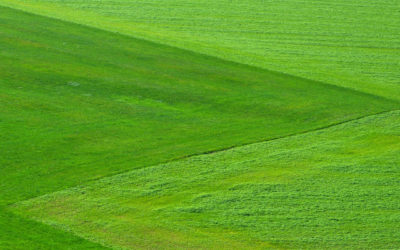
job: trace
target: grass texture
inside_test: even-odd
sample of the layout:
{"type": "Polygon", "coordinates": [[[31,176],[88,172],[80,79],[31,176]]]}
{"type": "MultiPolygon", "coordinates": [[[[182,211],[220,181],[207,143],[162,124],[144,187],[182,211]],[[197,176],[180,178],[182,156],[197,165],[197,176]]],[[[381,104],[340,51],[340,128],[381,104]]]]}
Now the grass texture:
{"type": "Polygon", "coordinates": [[[218,153],[193,157],[179,161],[146,168],[102,179],[96,182],[47,195],[17,204],[14,208],[22,215],[29,215],[41,222],[71,231],[85,238],[115,247],[140,248],[194,248],[203,247],[211,249],[258,248],[271,247],[276,248],[339,249],[396,249],[400,247],[400,213],[398,209],[400,205],[400,112],[396,111],[369,117],[323,130],[262,143],[253,144],[218,153]]]}
{"type": "Polygon", "coordinates": [[[10,211],[8,207],[0,206],[0,249],[24,250],[31,249],[58,249],[62,250],[83,249],[105,249],[107,248],[100,245],[81,238],[65,231],[58,230],[51,226],[29,220],[16,215],[10,211]]]}
{"type": "Polygon", "coordinates": [[[220,0],[213,1],[169,0],[165,1],[153,0],[101,0],[0,0],[1,4],[19,8],[38,13],[126,34],[189,49],[235,61],[351,88],[399,100],[400,96],[400,19],[399,4],[397,0],[366,1],[360,0],[306,0],[266,1],[256,0],[242,1],[220,0]]]}
{"type": "MultiPolygon", "coordinates": [[[[254,226],[254,221],[266,217],[235,214],[227,208],[224,196],[207,196],[215,186],[202,186],[207,194],[203,199],[195,182],[192,191],[201,198],[191,205],[184,192],[176,194],[185,196],[157,199],[152,203],[151,192],[129,205],[96,203],[98,207],[105,206],[105,210],[94,212],[86,224],[82,211],[78,211],[75,218],[61,207],[57,216],[46,216],[48,225],[29,220],[30,214],[41,220],[45,219],[29,209],[29,203],[15,215],[10,204],[86,183],[129,170],[145,171],[158,170],[160,166],[142,170],[138,169],[195,155],[250,143],[298,134],[365,116],[399,108],[399,102],[388,100],[397,94],[397,87],[391,79],[396,73],[391,63],[397,56],[397,50],[388,42],[390,53],[376,62],[376,68],[366,68],[377,82],[362,81],[368,93],[270,71],[98,29],[0,7],[0,249],[72,249],[103,248],[91,240],[107,246],[172,247],[229,247],[240,248],[290,246],[312,246],[323,241],[326,246],[345,246],[358,236],[351,233],[337,241],[328,237],[333,230],[329,227],[313,241],[311,232],[304,231],[304,242],[297,240],[282,242],[276,228],[268,229],[275,238],[266,238],[267,231],[254,226]],[[110,224],[105,216],[121,213],[124,217],[110,224]],[[125,231],[134,218],[140,218],[141,223],[125,231]],[[207,208],[208,198],[212,204],[225,204],[218,208],[207,208]],[[193,219],[197,211],[213,211],[193,219]],[[138,214],[130,211],[131,205],[141,207],[138,214]],[[158,203],[167,205],[167,210],[157,210],[158,203]],[[178,201],[176,211],[167,203],[178,201]],[[247,225],[260,233],[255,233],[243,228],[247,225]],[[226,209],[225,217],[221,217],[220,209],[226,209]],[[139,212],[149,207],[149,213],[139,212]],[[75,235],[85,236],[86,240],[75,235]]],[[[72,6],[72,0],[56,3],[32,1],[12,1],[0,0],[0,4],[12,5],[34,12],[123,33],[179,46],[203,53],[265,67],[253,60],[258,57],[243,49],[234,58],[233,49],[218,43],[212,48],[207,45],[215,40],[201,41],[196,37],[183,44],[188,34],[176,32],[176,44],[171,42],[175,33],[165,27],[159,28],[144,19],[142,24],[134,25],[128,14],[121,14],[121,9],[132,10],[134,2],[124,2],[127,6],[116,5],[115,13],[106,14],[97,9],[82,8],[82,2],[74,1],[79,8],[72,6]]],[[[396,246],[394,225],[386,224],[387,228],[367,236],[359,234],[374,246],[396,246]]],[[[193,165],[192,181],[199,177],[199,183],[207,184],[205,174],[210,171],[210,181],[216,180],[210,168],[204,168],[204,175],[193,165]]],[[[240,158],[231,158],[220,171],[230,171],[242,164],[240,158]]],[[[259,186],[242,186],[243,195],[265,187],[260,181],[259,186]]],[[[244,208],[262,206],[255,200],[239,200],[244,208]]],[[[291,60],[288,68],[298,63],[300,72],[313,65],[291,60]]],[[[371,157],[383,155],[378,144],[370,152],[371,157]]],[[[110,201],[121,194],[119,190],[104,194],[110,201]]],[[[314,188],[311,181],[304,180],[304,191],[314,188]]],[[[358,66],[354,66],[354,79],[361,79],[358,66]]],[[[377,164],[391,167],[384,159],[376,158],[377,164]]],[[[132,192],[132,197],[146,193],[147,188],[143,183],[145,190],[132,192]]],[[[159,7],[155,6],[148,15],[156,16],[159,7]]],[[[193,34],[202,33],[208,39],[212,35],[193,29],[193,34]]],[[[181,169],[186,177],[190,171],[188,166],[181,169]]],[[[366,57],[362,53],[356,57],[363,63],[366,57]]],[[[397,222],[397,216],[392,214],[388,221],[397,222]]],[[[231,195],[234,203],[238,195],[235,190],[231,195]]],[[[391,121],[396,122],[397,113],[392,113],[391,121]]],[[[392,204],[396,205],[397,197],[392,195],[392,204]]],[[[104,8],[110,8],[106,1],[102,1],[104,8]]],[[[253,161],[258,162],[258,154],[254,154],[253,161]]],[[[72,198],[71,206],[79,204],[72,198]]],[[[364,224],[374,226],[367,219],[364,224]]],[[[357,84],[350,86],[360,90],[357,84]]],[[[307,225],[300,219],[299,225],[307,225]]],[[[89,6],[95,2],[85,1],[89,6]]],[[[199,158],[188,158],[185,162],[199,158]]],[[[164,19],[163,25],[170,26],[164,19]]]]}
{"type": "Polygon", "coordinates": [[[1,126],[0,163],[2,167],[0,199],[5,203],[32,197],[124,170],[143,167],[186,156],[261,140],[275,138],[325,126],[366,115],[396,108],[399,104],[385,99],[353,91],[225,61],[102,31],[7,9],[1,8],[2,14],[0,18],[2,35],[0,39],[1,48],[0,83],[1,126]]]}

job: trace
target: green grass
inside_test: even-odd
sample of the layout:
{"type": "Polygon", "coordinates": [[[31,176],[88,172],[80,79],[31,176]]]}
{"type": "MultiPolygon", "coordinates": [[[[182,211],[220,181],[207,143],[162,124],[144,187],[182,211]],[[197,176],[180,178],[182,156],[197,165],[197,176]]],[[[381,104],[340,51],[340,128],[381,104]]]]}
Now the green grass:
{"type": "Polygon", "coordinates": [[[7,210],[10,210],[8,208],[0,207],[0,249],[22,249],[20,250],[32,249],[106,249],[100,245],[83,239],[70,233],[58,230],[51,226],[46,225],[26,219],[22,218],[7,210]]]}
{"type": "Polygon", "coordinates": [[[125,170],[147,166],[186,156],[252,142],[284,136],[325,126],[365,115],[398,108],[400,104],[377,97],[346,89],[254,68],[106,32],[20,12],[1,7],[2,14],[0,18],[2,35],[0,39],[1,48],[0,83],[1,126],[0,163],[2,167],[0,199],[5,203],[32,197],[125,170]]]}
{"type": "MultiPolygon", "coordinates": [[[[298,134],[389,110],[399,109],[399,102],[386,99],[396,95],[397,87],[389,80],[385,86],[380,83],[382,79],[390,79],[383,72],[381,80],[371,84],[365,80],[368,93],[296,77],[159,44],[94,28],[0,7],[0,249],[73,249],[102,248],[89,240],[109,245],[153,247],[221,247],[242,248],[281,246],[315,246],[324,235],[330,239],[322,243],[328,246],[347,246],[351,240],[365,238],[365,247],[370,241],[377,246],[398,246],[394,240],[398,235],[392,230],[398,217],[388,217],[387,226],[377,233],[366,230],[371,236],[348,234],[342,238],[332,239],[328,237],[336,228],[325,227],[325,234],[306,232],[293,241],[274,227],[270,229],[275,238],[266,238],[267,231],[258,227],[254,220],[266,218],[262,213],[257,217],[230,211],[228,198],[245,210],[264,205],[251,200],[236,201],[240,192],[250,197],[269,187],[268,182],[255,184],[222,196],[224,188],[258,178],[240,167],[243,163],[240,156],[222,160],[211,157],[201,170],[191,163],[194,158],[166,165],[182,166],[182,173],[174,166],[177,175],[165,176],[164,181],[159,179],[160,167],[147,167],[191,156],[255,142],[298,134]],[[40,220],[45,219],[30,211],[26,215],[22,208],[17,215],[12,212],[11,204],[87,183],[102,185],[104,177],[135,169],[133,177],[138,173],[149,175],[149,183],[131,193],[131,188],[125,189],[126,179],[121,179],[121,189],[93,190],[91,194],[102,197],[97,204],[92,197],[79,203],[75,191],[65,191],[77,212],[75,217],[65,210],[68,206],[56,208],[46,221],[49,225],[31,221],[28,217],[32,213],[40,220]],[[223,185],[221,175],[214,175],[212,166],[220,166],[219,174],[229,174],[238,179],[223,185]],[[97,207],[86,221],[84,211],[79,210],[80,205],[97,207]],[[168,182],[172,178],[178,178],[180,174],[193,184],[168,182]],[[121,194],[128,204],[102,202],[117,199],[121,194]],[[208,202],[222,206],[213,208],[207,207],[208,202]],[[107,221],[109,215],[117,218],[111,222],[107,221]],[[280,242],[278,237],[286,237],[288,241],[280,242]],[[255,232],[243,229],[246,224],[255,232]],[[188,192],[182,192],[181,187],[187,187],[188,192]]],[[[118,18],[99,18],[99,11],[89,12],[59,7],[32,1],[8,2],[31,11],[84,23],[130,35],[142,36],[140,29],[150,33],[157,30],[152,25],[132,26],[131,20],[123,22],[118,18]]],[[[369,151],[371,157],[384,167],[392,168],[383,156],[386,143],[396,143],[398,113],[392,113],[391,118],[394,138],[381,142],[369,151]]],[[[271,168],[266,157],[275,155],[273,146],[270,151],[259,151],[248,156],[249,161],[259,162],[265,168],[271,168]]],[[[236,58],[231,57],[232,53],[217,42],[215,48],[223,58],[240,61],[245,58],[252,60],[245,50],[236,58]]],[[[308,152],[298,163],[305,170],[314,168],[312,153],[325,155],[323,147],[315,152],[308,152]]],[[[199,38],[194,37],[183,47],[213,55],[203,43],[191,43],[199,38]]],[[[363,127],[336,134],[338,143],[347,142],[350,148],[353,132],[363,127]]],[[[297,184],[308,195],[317,185],[308,178],[297,184]]],[[[298,156],[296,145],[284,149],[277,148],[276,155],[282,150],[288,154],[293,148],[291,162],[298,156]]],[[[397,56],[395,48],[387,59],[387,70],[396,73],[390,61],[397,56]]],[[[152,36],[143,36],[156,41],[163,38],[167,44],[174,37],[161,37],[157,32],[152,36]]],[[[290,179],[292,170],[285,170],[284,166],[275,166],[286,178],[290,179]]],[[[390,196],[385,204],[397,204],[398,197],[390,196]]],[[[361,79],[358,66],[354,66],[354,79],[361,79]]],[[[380,129],[372,126],[364,132],[373,134],[380,129]]],[[[268,218],[276,226],[281,218],[272,216],[268,218]]],[[[307,197],[286,202],[307,202],[307,197]]],[[[342,182],[332,183],[332,189],[341,187],[342,182]]],[[[34,210],[44,217],[43,210],[36,206],[34,210]]],[[[308,64],[300,63],[298,68],[301,72],[308,64]]],[[[371,221],[367,220],[360,224],[373,226],[371,221]]],[[[300,219],[298,226],[309,225],[300,219]]],[[[288,68],[296,64],[288,59],[288,68]]],[[[44,210],[47,206],[55,203],[42,203],[44,210]]],[[[325,214],[322,210],[319,216],[323,221],[325,214]]],[[[177,32],[177,45],[182,45],[177,32]]],[[[232,150],[217,155],[232,154],[232,150]]],[[[270,170],[260,176],[265,179],[270,170]]],[[[298,211],[285,210],[290,215],[298,211]]],[[[333,148],[331,154],[341,153],[333,148]]],[[[390,155],[393,163],[398,159],[390,155]]],[[[0,4],[6,4],[6,0],[0,0],[0,4]]],[[[164,34],[175,34],[163,30],[164,34]]],[[[377,68],[383,67],[379,61],[377,68]]],[[[279,198],[272,196],[271,201],[279,198]]]]}
{"type": "Polygon", "coordinates": [[[399,80],[400,76],[400,16],[398,0],[365,1],[361,0],[304,0],[268,1],[253,0],[245,1],[218,0],[214,1],[204,0],[193,1],[187,0],[169,0],[165,1],[153,0],[127,0],[123,1],[115,0],[0,0],[1,4],[7,5],[46,15],[102,28],[177,46],[239,62],[258,66],[307,78],[335,84],[399,100],[400,96],[399,80]]]}
{"type": "Polygon", "coordinates": [[[93,183],[69,189],[19,203],[13,207],[22,215],[27,214],[41,222],[72,231],[85,238],[115,247],[142,248],[238,248],[274,247],[278,248],[395,249],[400,248],[400,213],[399,209],[400,203],[400,112],[396,111],[369,117],[323,130],[262,143],[253,144],[218,153],[193,157],[179,161],[146,168],[102,179],[93,183]]]}

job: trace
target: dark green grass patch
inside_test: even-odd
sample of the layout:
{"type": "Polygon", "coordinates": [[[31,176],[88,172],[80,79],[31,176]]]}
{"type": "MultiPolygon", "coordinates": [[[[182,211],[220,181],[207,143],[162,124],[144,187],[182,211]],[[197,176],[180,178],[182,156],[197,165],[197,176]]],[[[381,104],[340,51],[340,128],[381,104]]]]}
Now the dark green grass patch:
{"type": "Polygon", "coordinates": [[[400,111],[369,117],[323,130],[263,143],[259,143],[209,155],[198,156],[179,161],[138,170],[100,180],[94,183],[47,195],[17,204],[14,208],[18,213],[29,215],[39,221],[72,231],[86,238],[116,247],[141,248],[224,248],[228,249],[265,247],[299,249],[344,249],[398,249],[400,245],[400,156],[400,111]]]}

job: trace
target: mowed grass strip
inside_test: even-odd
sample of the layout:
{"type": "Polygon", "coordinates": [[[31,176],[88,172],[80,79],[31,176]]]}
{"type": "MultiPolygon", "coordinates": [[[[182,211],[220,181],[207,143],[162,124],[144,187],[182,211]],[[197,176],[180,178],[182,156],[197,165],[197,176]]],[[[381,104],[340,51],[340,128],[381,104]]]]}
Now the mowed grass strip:
{"type": "Polygon", "coordinates": [[[213,1],[205,0],[192,1],[188,0],[124,0],[73,0],[0,0],[1,4],[7,5],[50,16],[127,34],[177,46],[239,62],[258,66],[273,70],[331,83],[399,100],[400,96],[399,80],[400,76],[400,16],[398,0],[365,1],[361,0],[303,0],[269,1],[251,0],[245,1],[217,0],[213,1]]]}
{"type": "Polygon", "coordinates": [[[287,135],[317,128],[354,118],[399,107],[399,104],[385,99],[341,88],[216,59],[115,34],[0,7],[0,47],[0,103],[1,117],[0,128],[1,202],[8,203],[40,195],[121,171],[148,166],[185,156],[287,135]]]}
{"type": "Polygon", "coordinates": [[[83,237],[112,247],[156,249],[192,248],[227,249],[244,248],[333,249],[398,249],[400,245],[400,184],[400,111],[395,111],[343,124],[323,130],[267,142],[249,145],[213,154],[198,156],[105,178],[90,184],[65,190],[16,204],[13,208],[17,213],[54,226],[74,232],[83,237]]]}

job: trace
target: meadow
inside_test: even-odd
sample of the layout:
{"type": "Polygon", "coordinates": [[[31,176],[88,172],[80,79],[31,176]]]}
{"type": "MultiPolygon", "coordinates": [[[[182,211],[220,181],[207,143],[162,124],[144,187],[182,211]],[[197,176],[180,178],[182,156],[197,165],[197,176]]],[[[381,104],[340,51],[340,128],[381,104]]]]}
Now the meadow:
{"type": "Polygon", "coordinates": [[[82,237],[99,242],[111,247],[154,249],[175,248],[240,249],[276,248],[289,249],[397,249],[400,245],[400,202],[399,168],[400,162],[400,111],[369,117],[323,130],[262,143],[258,143],[208,155],[203,155],[133,171],[102,179],[96,182],[54,193],[16,204],[16,209],[23,215],[29,214],[41,222],[74,232],[82,237]]]}
{"type": "Polygon", "coordinates": [[[374,4],[353,0],[349,2],[291,1],[273,2],[199,1],[114,1],[0,0],[0,249],[187,248],[326,248],[398,248],[399,196],[400,127],[399,44],[396,3],[388,0],[374,4]],[[359,21],[359,29],[354,29],[354,22],[359,21]],[[294,33],[301,27],[305,33],[294,33]]]}
{"type": "Polygon", "coordinates": [[[101,0],[0,0],[1,4],[41,14],[151,40],[157,42],[176,46],[234,61],[350,88],[394,99],[400,100],[399,80],[400,76],[400,19],[399,4],[397,0],[364,1],[358,0],[290,0],[283,1],[257,0],[240,1],[224,0],[209,1],[173,0],[162,1],[156,0],[101,0]]]}

